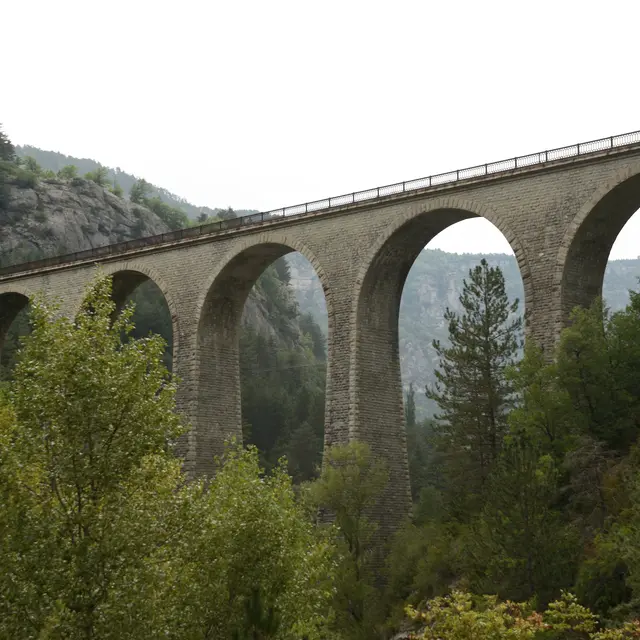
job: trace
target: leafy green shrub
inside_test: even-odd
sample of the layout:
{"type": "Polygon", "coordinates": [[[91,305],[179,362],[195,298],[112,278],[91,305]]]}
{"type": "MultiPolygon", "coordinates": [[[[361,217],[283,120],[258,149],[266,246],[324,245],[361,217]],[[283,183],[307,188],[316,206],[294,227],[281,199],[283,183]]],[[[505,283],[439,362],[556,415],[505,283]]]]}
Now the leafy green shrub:
{"type": "Polygon", "coordinates": [[[266,637],[276,640],[327,638],[326,626],[331,620],[333,550],[325,534],[316,530],[302,505],[298,503],[284,463],[268,475],[260,468],[258,450],[229,446],[212,480],[188,482],[170,444],[185,431],[173,399],[177,387],[162,363],[164,343],[158,335],[132,339],[131,306],[115,317],[110,278],[93,284],[76,319],[70,320],[39,299],[34,300],[30,317],[33,329],[19,356],[9,397],[0,399],[0,624],[0,638],[100,638],[197,638],[266,637]]]}
{"type": "Polygon", "coordinates": [[[36,159],[31,156],[27,156],[23,158],[23,165],[26,170],[38,175],[43,171],[41,167],[36,160],[36,159]]]}
{"type": "Polygon", "coordinates": [[[632,621],[616,628],[598,630],[598,618],[586,608],[580,605],[574,595],[565,592],[559,600],[551,603],[543,613],[535,612],[529,604],[507,601],[501,602],[494,596],[476,596],[455,590],[450,596],[435,598],[418,610],[407,606],[407,613],[410,619],[422,629],[411,637],[417,640],[627,640],[640,638],[640,620],[632,621]]]}
{"type": "Polygon", "coordinates": [[[71,181],[78,176],[78,168],[74,165],[66,165],[58,171],[58,176],[63,179],[71,181]]]}
{"type": "Polygon", "coordinates": [[[180,209],[172,207],[164,202],[158,197],[154,197],[146,200],[145,202],[146,206],[150,209],[173,230],[183,228],[189,226],[189,220],[185,213],[180,209]]]}
{"type": "Polygon", "coordinates": [[[100,164],[94,171],[87,172],[84,177],[84,178],[93,182],[102,187],[106,186],[108,182],[108,169],[100,164]]]}
{"type": "Polygon", "coordinates": [[[32,171],[23,169],[18,169],[15,173],[15,182],[18,187],[25,188],[36,188],[38,181],[38,175],[32,171]]]}

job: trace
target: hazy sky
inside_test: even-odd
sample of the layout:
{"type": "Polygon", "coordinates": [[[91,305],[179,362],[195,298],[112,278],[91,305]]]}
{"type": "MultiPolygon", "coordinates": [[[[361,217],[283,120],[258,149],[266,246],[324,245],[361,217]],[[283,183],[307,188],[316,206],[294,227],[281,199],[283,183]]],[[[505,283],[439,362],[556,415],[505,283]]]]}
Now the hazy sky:
{"type": "MultiPolygon", "coordinates": [[[[486,1],[298,1],[183,0],[179,2],[135,0],[94,3],[66,0],[4,1],[2,8],[2,71],[0,121],[14,142],[91,158],[141,176],[200,205],[268,209],[633,130],[640,129],[637,32],[640,4],[636,1],[555,0],[529,3],[486,1]]],[[[439,236],[436,245],[450,251],[508,251],[502,236],[488,223],[470,221],[439,236]]],[[[638,213],[622,231],[611,257],[639,256],[640,217],[638,213]]]]}

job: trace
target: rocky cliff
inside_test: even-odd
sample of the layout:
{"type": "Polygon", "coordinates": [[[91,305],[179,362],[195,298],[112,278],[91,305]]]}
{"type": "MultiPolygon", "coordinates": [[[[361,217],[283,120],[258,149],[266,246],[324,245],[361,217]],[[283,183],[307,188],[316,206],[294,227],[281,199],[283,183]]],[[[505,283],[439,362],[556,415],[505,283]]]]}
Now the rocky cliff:
{"type": "MultiPolygon", "coordinates": [[[[15,176],[6,176],[7,195],[0,209],[0,264],[4,265],[30,261],[45,257],[75,252],[146,236],[163,233],[169,230],[166,224],[153,212],[144,206],[132,203],[89,180],[77,178],[68,181],[50,178],[25,181],[15,176]]],[[[250,325],[261,334],[274,336],[278,342],[290,345],[299,339],[298,315],[292,290],[269,270],[251,293],[245,309],[243,323],[250,325]],[[274,304],[279,307],[274,315],[274,304]],[[269,295],[265,289],[266,284],[269,288],[269,295]]],[[[137,305],[146,305],[146,298],[155,295],[150,287],[144,287],[135,298],[137,305]]]]}
{"type": "Polygon", "coordinates": [[[155,214],[145,207],[130,203],[91,181],[79,178],[68,181],[49,179],[41,179],[27,185],[21,185],[18,178],[10,176],[7,180],[8,192],[4,207],[0,208],[0,261],[4,264],[26,261],[52,255],[74,252],[141,237],[165,232],[169,229],[155,214]]]}

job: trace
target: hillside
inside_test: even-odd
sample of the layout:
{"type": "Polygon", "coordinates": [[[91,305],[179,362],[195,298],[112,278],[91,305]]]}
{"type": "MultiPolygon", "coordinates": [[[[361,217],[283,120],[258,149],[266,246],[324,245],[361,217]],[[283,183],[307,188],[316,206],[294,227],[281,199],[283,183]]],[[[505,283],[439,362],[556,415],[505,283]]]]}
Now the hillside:
{"type": "MultiPolygon", "coordinates": [[[[43,150],[29,145],[15,147],[16,155],[21,158],[32,157],[45,170],[57,172],[65,166],[72,165],[77,167],[79,176],[84,176],[87,172],[92,172],[102,165],[97,160],[68,156],[59,152],[43,150]]],[[[222,213],[228,213],[228,208],[197,206],[161,187],[152,184],[153,188],[151,195],[159,197],[162,201],[171,206],[180,208],[186,213],[188,217],[194,220],[203,215],[210,217],[214,217],[222,213]]],[[[128,195],[133,185],[139,177],[124,171],[119,167],[107,167],[108,177],[111,184],[117,183],[123,189],[124,193],[128,195]]],[[[235,215],[245,215],[256,211],[239,209],[235,211],[235,215]]]]}
{"type": "Polygon", "coordinates": [[[5,183],[8,188],[4,205],[0,207],[0,264],[4,265],[37,259],[41,257],[74,252],[164,232],[168,230],[167,226],[151,211],[144,206],[130,203],[88,180],[76,178],[71,181],[52,179],[31,180],[25,183],[19,178],[8,177],[5,183]]]}

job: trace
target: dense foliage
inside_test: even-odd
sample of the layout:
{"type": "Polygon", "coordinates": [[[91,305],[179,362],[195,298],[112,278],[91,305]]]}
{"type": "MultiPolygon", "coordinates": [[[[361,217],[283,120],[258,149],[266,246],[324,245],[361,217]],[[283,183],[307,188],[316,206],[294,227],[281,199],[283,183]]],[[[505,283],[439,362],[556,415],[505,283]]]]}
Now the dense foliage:
{"type": "MultiPolygon", "coordinates": [[[[439,373],[441,417],[438,422],[416,423],[412,388],[406,402],[409,454],[415,501],[413,522],[400,531],[390,556],[389,604],[399,617],[405,599],[414,603],[449,593],[455,586],[543,607],[569,589],[608,624],[633,619],[638,613],[638,572],[640,461],[637,450],[640,409],[640,294],[632,292],[626,309],[611,314],[598,300],[590,309],[575,309],[571,325],[563,333],[553,361],[546,360],[533,344],[527,347],[522,360],[501,370],[490,386],[479,376],[470,388],[460,384],[474,379],[472,364],[479,353],[495,353],[495,341],[475,342],[489,324],[469,313],[452,324],[451,348],[441,350],[443,366],[439,373]],[[477,430],[492,412],[485,410],[487,397],[498,398],[500,389],[509,389],[498,455],[493,458],[485,479],[480,465],[468,466],[464,458],[478,456],[477,430]],[[468,323],[463,333],[458,330],[463,322],[468,323]]],[[[487,286],[475,291],[467,283],[463,296],[483,297],[487,286]]],[[[505,318],[499,335],[507,341],[511,321],[505,318]]],[[[501,300],[500,286],[490,297],[501,300]]],[[[628,634],[601,637],[636,637],[628,634]]]]}
{"type": "Polygon", "coordinates": [[[260,468],[256,449],[229,448],[212,483],[186,482],[171,446],[184,429],[174,407],[175,386],[162,362],[163,345],[161,337],[132,338],[131,307],[111,322],[115,305],[110,301],[110,282],[106,278],[91,288],[76,322],[57,316],[55,308],[39,300],[33,301],[31,315],[33,330],[20,354],[10,389],[0,406],[0,593],[0,638],[220,638],[267,632],[269,638],[320,637],[331,617],[328,605],[334,591],[330,583],[334,554],[325,533],[315,529],[294,494],[292,480],[281,465],[266,477],[260,468]]]}

